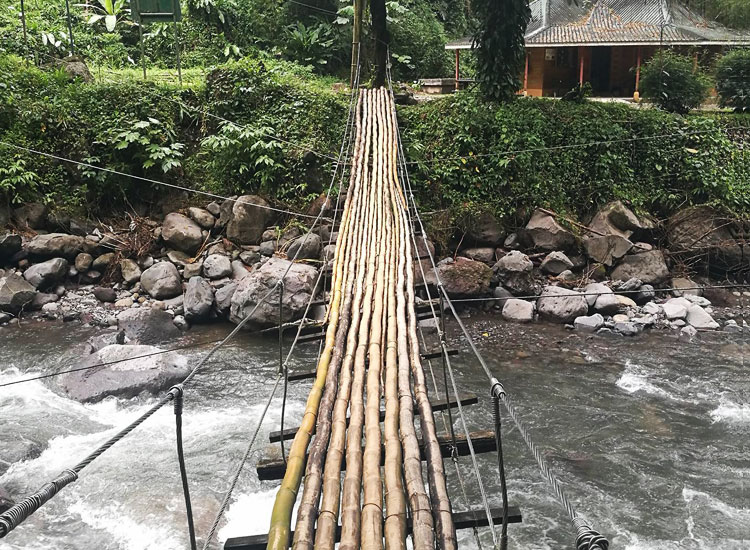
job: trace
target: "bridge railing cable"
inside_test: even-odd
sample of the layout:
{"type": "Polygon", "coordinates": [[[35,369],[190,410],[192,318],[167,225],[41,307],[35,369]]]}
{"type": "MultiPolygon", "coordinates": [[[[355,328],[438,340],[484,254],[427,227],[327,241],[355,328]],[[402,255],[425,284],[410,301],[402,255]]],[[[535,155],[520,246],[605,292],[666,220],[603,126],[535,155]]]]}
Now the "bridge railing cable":
{"type": "MultiPolygon", "coordinates": [[[[407,187],[405,194],[412,205],[414,218],[418,224],[422,239],[436,279],[438,292],[444,300],[462,332],[471,349],[490,382],[492,395],[502,402],[522,436],[527,446],[534,456],[540,469],[568,514],[577,532],[576,543],[577,550],[608,550],[608,540],[591,527],[585,519],[578,514],[564,492],[558,480],[547,464],[512,404],[502,384],[495,378],[475,344],[454,306],[441,281],[436,263],[427,241],[426,230],[420,216],[406,166],[401,137],[399,131],[398,136],[398,152],[404,171],[404,181],[407,187]]],[[[447,347],[443,346],[443,351],[447,361],[449,373],[451,372],[447,347]]],[[[434,309],[430,300],[431,306],[434,315],[434,309]]]]}

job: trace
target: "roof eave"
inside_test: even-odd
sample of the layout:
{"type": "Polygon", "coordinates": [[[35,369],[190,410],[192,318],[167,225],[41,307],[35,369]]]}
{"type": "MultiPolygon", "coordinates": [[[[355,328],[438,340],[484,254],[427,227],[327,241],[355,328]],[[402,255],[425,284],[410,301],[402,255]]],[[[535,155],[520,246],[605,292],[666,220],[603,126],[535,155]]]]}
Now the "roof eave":
{"type": "MultiPolygon", "coordinates": [[[[734,40],[718,41],[714,40],[702,41],[623,41],[601,42],[555,42],[526,44],[525,48],[544,48],[585,46],[589,47],[598,46],[750,46],[750,38],[742,40],[734,40]]],[[[457,50],[469,50],[473,49],[472,44],[446,44],[445,49],[450,51],[457,50]]]]}

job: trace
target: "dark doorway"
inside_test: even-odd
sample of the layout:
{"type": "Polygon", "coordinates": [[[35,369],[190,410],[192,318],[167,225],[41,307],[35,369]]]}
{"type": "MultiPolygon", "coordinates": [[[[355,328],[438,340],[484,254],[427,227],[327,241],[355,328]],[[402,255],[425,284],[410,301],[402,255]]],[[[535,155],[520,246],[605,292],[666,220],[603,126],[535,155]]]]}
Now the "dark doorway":
{"type": "Polygon", "coordinates": [[[605,46],[600,47],[592,47],[591,70],[591,76],[590,80],[592,87],[593,94],[609,93],[610,89],[611,55],[611,47],[605,46]]]}

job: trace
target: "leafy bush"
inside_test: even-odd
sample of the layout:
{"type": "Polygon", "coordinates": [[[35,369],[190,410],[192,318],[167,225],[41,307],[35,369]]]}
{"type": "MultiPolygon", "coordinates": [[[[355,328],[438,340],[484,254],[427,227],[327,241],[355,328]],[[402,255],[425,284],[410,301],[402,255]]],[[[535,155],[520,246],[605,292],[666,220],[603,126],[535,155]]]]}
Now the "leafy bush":
{"type": "Polygon", "coordinates": [[[675,113],[684,114],[701,105],[708,95],[710,84],[708,77],[699,69],[694,70],[694,62],[691,58],[668,51],[658,53],[648,62],[643,66],[641,76],[641,87],[644,97],[652,101],[664,110],[675,113]]]}
{"type": "Polygon", "coordinates": [[[728,53],[718,60],[716,70],[717,90],[720,100],[720,105],[724,107],[732,107],[738,112],[750,111],[750,49],[739,49],[728,53]]]}

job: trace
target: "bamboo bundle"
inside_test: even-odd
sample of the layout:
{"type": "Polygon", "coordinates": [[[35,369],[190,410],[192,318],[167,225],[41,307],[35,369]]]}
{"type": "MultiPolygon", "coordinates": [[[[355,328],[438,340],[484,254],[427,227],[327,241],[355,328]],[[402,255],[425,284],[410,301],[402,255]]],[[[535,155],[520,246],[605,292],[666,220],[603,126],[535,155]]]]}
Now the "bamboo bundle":
{"type": "Polygon", "coordinates": [[[297,495],[305,462],[306,451],[316,422],[317,414],[335,342],[342,294],[342,274],[345,262],[341,250],[346,242],[350,226],[358,222],[350,213],[352,188],[350,189],[344,216],[347,223],[342,226],[342,231],[337,242],[334,260],[334,277],[336,281],[330,308],[329,322],[326,333],[325,345],[318,363],[316,378],[307,400],[304,416],[290,448],[285,475],[274,502],[268,536],[267,550],[285,550],[289,543],[291,516],[297,495]]]}
{"type": "MultiPolygon", "coordinates": [[[[331,430],[331,417],[334,403],[338,390],[339,369],[342,363],[343,353],[350,322],[355,279],[360,277],[355,268],[356,260],[361,253],[363,244],[369,236],[364,225],[357,222],[366,216],[368,205],[360,199],[362,183],[361,178],[361,165],[358,158],[361,148],[361,140],[357,139],[354,152],[354,160],[350,176],[350,187],[354,188],[354,198],[350,209],[356,214],[350,218],[357,224],[349,231],[346,246],[341,252],[349,257],[345,275],[344,304],[341,308],[334,349],[326,378],[325,389],[319,407],[315,437],[309,451],[305,474],[304,489],[298,509],[293,548],[301,550],[312,550],[314,541],[314,533],[327,447],[331,430]]],[[[359,109],[356,115],[359,121],[360,114],[359,109]]]]}

